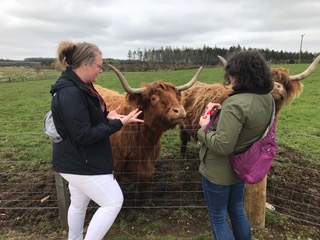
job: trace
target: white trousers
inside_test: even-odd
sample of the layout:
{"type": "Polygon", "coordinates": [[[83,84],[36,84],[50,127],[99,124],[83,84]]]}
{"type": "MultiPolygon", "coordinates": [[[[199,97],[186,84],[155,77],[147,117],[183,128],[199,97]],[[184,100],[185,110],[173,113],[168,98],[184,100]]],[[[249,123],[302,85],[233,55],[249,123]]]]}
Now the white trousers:
{"type": "Polygon", "coordinates": [[[87,230],[85,240],[101,240],[111,227],[121,209],[123,202],[123,195],[119,185],[112,174],[87,176],[89,175],[77,175],[60,173],[61,176],[68,182],[71,199],[71,203],[68,212],[68,223],[69,227],[68,240],[83,240],[83,231],[86,212],[90,199],[92,200],[100,206],[92,217],[87,230]]]}

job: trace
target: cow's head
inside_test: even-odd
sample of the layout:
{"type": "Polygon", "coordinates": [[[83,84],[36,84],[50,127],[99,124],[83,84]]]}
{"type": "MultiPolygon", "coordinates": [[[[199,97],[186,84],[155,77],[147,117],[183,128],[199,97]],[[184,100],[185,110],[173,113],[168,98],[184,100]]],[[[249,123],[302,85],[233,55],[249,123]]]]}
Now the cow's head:
{"type": "Polygon", "coordinates": [[[169,83],[158,81],[147,84],[140,88],[131,88],[125,78],[119,70],[113,66],[109,65],[119,78],[124,89],[127,93],[126,97],[130,104],[131,105],[136,107],[143,111],[141,117],[145,122],[145,126],[155,130],[164,131],[175,126],[183,121],[186,116],[186,112],[180,101],[181,96],[180,92],[189,88],[195,83],[203,67],[200,67],[192,79],[187,83],[177,87],[169,83]]]}
{"type": "Polygon", "coordinates": [[[301,94],[303,90],[303,86],[302,82],[298,81],[293,81],[291,80],[287,69],[281,68],[274,68],[272,69],[271,70],[271,75],[274,82],[274,86],[271,92],[276,104],[276,116],[278,116],[278,114],[283,105],[287,104],[288,105],[297,97],[301,94]]]}
{"type": "Polygon", "coordinates": [[[283,68],[272,68],[271,73],[274,83],[274,87],[271,93],[275,100],[276,101],[277,111],[279,111],[281,107],[285,104],[289,105],[292,101],[302,93],[303,89],[303,84],[301,81],[309,76],[315,69],[320,60],[320,54],[310,65],[305,71],[299,74],[295,75],[289,75],[288,70],[283,68]]]}

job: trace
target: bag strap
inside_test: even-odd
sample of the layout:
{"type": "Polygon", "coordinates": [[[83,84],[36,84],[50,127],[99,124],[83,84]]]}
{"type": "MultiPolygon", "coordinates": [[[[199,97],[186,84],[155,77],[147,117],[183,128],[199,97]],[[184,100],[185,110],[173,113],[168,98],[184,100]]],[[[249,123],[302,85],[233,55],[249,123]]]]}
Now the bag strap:
{"type": "Polygon", "coordinates": [[[204,132],[207,133],[212,125],[213,125],[214,121],[218,118],[219,118],[220,109],[214,116],[210,116],[210,120],[206,127],[205,126],[204,132]]]}
{"type": "Polygon", "coordinates": [[[275,102],[273,98],[272,99],[272,107],[273,105],[272,117],[270,121],[269,127],[271,127],[271,126],[275,119],[275,102]]]}
{"type": "Polygon", "coordinates": [[[271,128],[272,128],[272,124],[274,123],[275,117],[275,102],[273,98],[272,99],[272,108],[273,108],[272,110],[272,114],[269,125],[266,130],[262,137],[265,137],[268,133],[271,128]]]}

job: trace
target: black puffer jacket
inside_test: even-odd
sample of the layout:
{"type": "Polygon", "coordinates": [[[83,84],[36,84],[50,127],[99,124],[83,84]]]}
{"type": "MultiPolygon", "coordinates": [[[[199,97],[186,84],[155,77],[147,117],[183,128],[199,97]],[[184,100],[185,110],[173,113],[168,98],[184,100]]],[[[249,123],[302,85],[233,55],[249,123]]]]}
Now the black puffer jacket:
{"type": "Polygon", "coordinates": [[[51,108],[53,117],[57,130],[64,140],[58,143],[53,143],[53,151],[52,158],[53,170],[57,172],[84,175],[89,175],[110,174],[114,170],[112,153],[109,136],[122,128],[122,124],[120,120],[116,120],[108,121],[106,118],[108,111],[102,112],[98,98],[89,92],[85,83],[81,81],[79,77],[70,69],[66,69],[58,80],[51,88],[52,99],[51,108]]]}

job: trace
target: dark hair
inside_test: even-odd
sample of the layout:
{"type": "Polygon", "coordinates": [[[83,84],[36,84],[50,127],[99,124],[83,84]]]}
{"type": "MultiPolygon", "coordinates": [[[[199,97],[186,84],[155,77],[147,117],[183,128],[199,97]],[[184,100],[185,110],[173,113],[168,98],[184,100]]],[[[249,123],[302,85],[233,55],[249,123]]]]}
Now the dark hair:
{"type": "Polygon", "coordinates": [[[94,63],[96,59],[95,58],[97,53],[102,55],[101,51],[95,44],[83,42],[84,43],[74,43],[66,41],[62,41],[58,46],[57,51],[58,58],[57,60],[60,66],[60,67],[65,68],[69,66],[73,69],[75,69],[79,67],[82,63],[94,63]]]}
{"type": "Polygon", "coordinates": [[[236,77],[236,81],[233,87],[234,92],[244,92],[269,93],[273,88],[273,82],[271,76],[271,72],[269,67],[264,57],[257,51],[243,51],[237,53],[230,58],[225,69],[225,76],[224,84],[229,85],[230,81],[229,77],[232,76],[236,77]]]}

